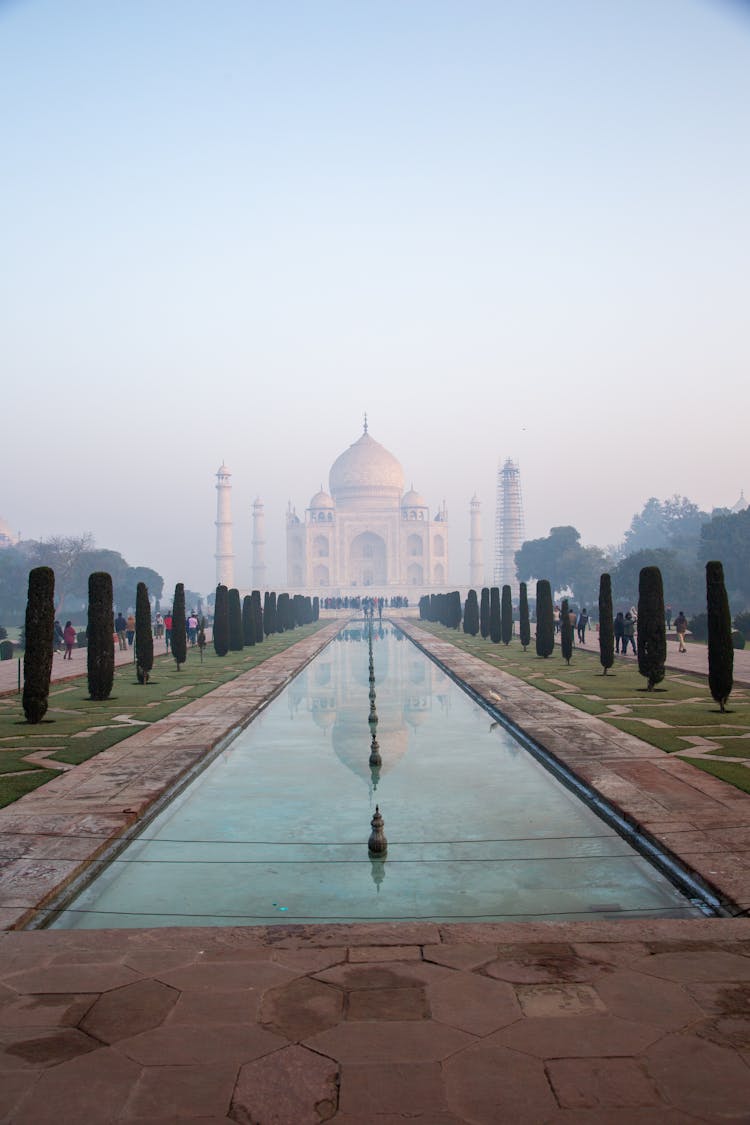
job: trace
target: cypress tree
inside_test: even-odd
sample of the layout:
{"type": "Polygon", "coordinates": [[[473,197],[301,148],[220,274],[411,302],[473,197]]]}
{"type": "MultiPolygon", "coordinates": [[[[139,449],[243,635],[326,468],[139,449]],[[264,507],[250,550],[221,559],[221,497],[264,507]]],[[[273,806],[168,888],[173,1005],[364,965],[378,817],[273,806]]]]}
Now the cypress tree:
{"type": "Polygon", "coordinates": [[[501,611],[500,592],[499,588],[493,586],[490,590],[490,605],[489,634],[491,642],[496,644],[500,642],[501,638],[501,611]]]}
{"type": "Polygon", "coordinates": [[[479,630],[479,608],[476,591],[472,588],[468,593],[464,610],[463,626],[464,632],[475,637],[479,630]]]}
{"type": "Polygon", "coordinates": [[[242,602],[242,624],[244,645],[249,647],[255,645],[255,625],[252,599],[250,595],[245,595],[242,602]]]}
{"type": "Polygon", "coordinates": [[[490,593],[489,588],[485,587],[481,589],[479,618],[480,633],[481,637],[486,640],[490,632],[490,593]]]}
{"type": "Polygon", "coordinates": [[[554,626],[552,592],[549,580],[538,580],[536,588],[536,651],[538,656],[548,659],[554,648],[554,626]]]}
{"type": "Polygon", "coordinates": [[[512,637],[513,629],[512,600],[510,584],[502,586],[501,611],[501,637],[503,644],[508,645],[512,637]]]}
{"type": "Polygon", "coordinates": [[[185,663],[187,654],[187,640],[184,583],[177,583],[175,589],[172,612],[173,622],[171,644],[171,648],[178,670],[185,663]]]}
{"type": "Polygon", "coordinates": [[[641,569],[639,577],[639,595],[637,615],[637,653],[639,673],[647,679],[647,690],[652,691],[655,686],[664,679],[666,654],[666,631],[662,576],[658,567],[650,566],[641,569]]]}
{"type": "Polygon", "coordinates": [[[530,626],[527,587],[527,583],[521,582],[519,589],[519,633],[521,643],[525,652],[530,642],[530,626]]]}
{"type": "Polygon", "coordinates": [[[709,561],[706,566],[709,687],[713,698],[718,704],[723,713],[726,709],[726,704],[733,687],[733,659],[732,624],[722,565],[720,561],[709,561]]]}
{"type": "Polygon", "coordinates": [[[253,590],[251,594],[254,612],[255,637],[256,643],[262,643],[264,636],[262,608],[260,590],[253,590]]]}
{"type": "Polygon", "coordinates": [[[563,599],[561,606],[560,635],[560,642],[562,655],[569,666],[573,649],[573,626],[570,620],[568,599],[563,599]]]}
{"type": "Polygon", "coordinates": [[[144,582],[137,583],[135,615],[136,620],[135,643],[136,672],[138,683],[143,684],[148,683],[153,664],[154,651],[150,601],[147,588],[144,582]]]}
{"type": "Polygon", "coordinates": [[[231,587],[228,591],[229,640],[229,647],[230,651],[243,651],[243,640],[242,614],[239,590],[231,587]]]}
{"type": "Polygon", "coordinates": [[[287,592],[283,592],[278,595],[276,611],[277,625],[277,631],[280,632],[288,631],[294,628],[294,622],[291,616],[290,598],[287,592]]]}
{"type": "Polygon", "coordinates": [[[92,700],[101,701],[109,698],[114,680],[114,639],[113,587],[111,576],[104,572],[94,572],[89,577],[88,589],[87,664],[89,694],[92,700]]]}
{"type": "Polygon", "coordinates": [[[461,600],[459,591],[453,591],[448,596],[448,609],[449,627],[456,629],[461,625],[462,617],[462,611],[461,600]]]}
{"type": "Polygon", "coordinates": [[[226,585],[220,584],[216,589],[214,612],[213,641],[215,652],[221,658],[229,652],[229,614],[228,591],[226,585]]]}
{"type": "Polygon", "coordinates": [[[599,638],[600,660],[604,676],[614,663],[614,638],[611,576],[605,572],[600,578],[598,609],[599,619],[599,638]]]}
{"type": "Polygon", "coordinates": [[[428,620],[429,606],[429,598],[426,594],[420,597],[419,604],[419,616],[421,620],[428,620]]]}
{"type": "Polygon", "coordinates": [[[311,620],[315,622],[319,620],[320,604],[319,596],[314,596],[312,600],[312,616],[311,620]]]}
{"type": "MultiPolygon", "coordinates": [[[[54,588],[55,578],[53,570],[48,567],[36,567],[29,572],[27,605],[25,618],[24,683],[22,699],[23,710],[28,723],[38,724],[47,712],[50,680],[53,660],[53,646],[55,613],[54,600],[54,588]]],[[[114,662],[113,637],[111,628],[109,638],[111,655],[114,662]]]]}

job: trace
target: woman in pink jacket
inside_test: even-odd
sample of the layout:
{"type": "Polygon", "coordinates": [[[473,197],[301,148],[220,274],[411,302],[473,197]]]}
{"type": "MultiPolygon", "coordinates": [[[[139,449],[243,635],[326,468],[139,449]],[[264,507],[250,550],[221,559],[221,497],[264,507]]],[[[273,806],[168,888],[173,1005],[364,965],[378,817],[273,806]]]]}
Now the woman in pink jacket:
{"type": "Polygon", "coordinates": [[[76,629],[72,625],[71,621],[67,621],[63,633],[63,637],[65,645],[65,651],[62,659],[72,659],[72,650],[76,642],[77,636],[76,629]]]}

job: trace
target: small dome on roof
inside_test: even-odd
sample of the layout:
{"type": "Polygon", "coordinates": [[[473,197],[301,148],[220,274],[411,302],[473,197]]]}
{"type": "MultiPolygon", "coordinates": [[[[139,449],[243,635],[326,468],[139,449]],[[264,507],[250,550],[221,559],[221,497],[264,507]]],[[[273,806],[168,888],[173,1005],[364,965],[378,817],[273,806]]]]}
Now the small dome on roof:
{"type": "Polygon", "coordinates": [[[310,509],[333,509],[335,506],[333,499],[326,491],[321,488],[312,498],[309,505],[310,509]]]}
{"type": "Polygon", "coordinates": [[[412,486],[404,495],[401,502],[402,508],[426,508],[427,506],[425,501],[421,494],[416,491],[412,486]]]}

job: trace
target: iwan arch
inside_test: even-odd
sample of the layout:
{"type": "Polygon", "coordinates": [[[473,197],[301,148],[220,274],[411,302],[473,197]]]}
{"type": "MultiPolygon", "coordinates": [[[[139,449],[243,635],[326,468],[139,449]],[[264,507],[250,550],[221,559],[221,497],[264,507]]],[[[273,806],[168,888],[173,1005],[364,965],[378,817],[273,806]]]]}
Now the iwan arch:
{"type": "Polygon", "coordinates": [[[448,534],[447,513],[444,502],[432,520],[425,500],[413,488],[404,492],[404,472],[398,460],[369,434],[366,420],[362,435],[332,465],[329,476],[329,493],[322,489],[313,496],[302,519],[291,507],[287,514],[287,583],[290,589],[312,589],[331,596],[341,594],[414,595],[431,586],[443,589],[448,581],[448,534]]]}

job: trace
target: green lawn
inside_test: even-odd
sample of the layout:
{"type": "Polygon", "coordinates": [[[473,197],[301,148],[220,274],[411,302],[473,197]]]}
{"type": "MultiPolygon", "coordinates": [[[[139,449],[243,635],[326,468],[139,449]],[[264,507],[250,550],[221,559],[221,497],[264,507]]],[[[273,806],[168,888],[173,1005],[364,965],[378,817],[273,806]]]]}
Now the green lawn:
{"type": "Polygon", "coordinates": [[[615,659],[616,663],[605,677],[602,673],[596,635],[591,635],[591,643],[575,649],[569,667],[562,658],[558,643],[548,659],[537,657],[533,641],[525,653],[516,637],[508,646],[500,645],[425,621],[418,621],[419,626],[438,637],[580,710],[592,715],[669,753],[677,751],[695,753],[696,748],[688,739],[703,738],[720,745],[706,752],[713,758],[684,757],[694,765],[750,793],[750,689],[740,685],[732,691],[728,713],[722,714],[710,695],[706,677],[684,672],[669,672],[656,692],[648,692],[634,662],[615,659]],[[735,762],[726,763],[714,760],[722,755],[734,758],[735,762]]]}
{"type": "MultiPolygon", "coordinates": [[[[59,775],[58,771],[27,760],[29,753],[48,752],[48,761],[78,764],[136,732],[141,726],[161,719],[317,631],[328,622],[319,622],[282,634],[272,635],[259,645],[219,658],[211,647],[206,648],[202,664],[198,648],[189,649],[186,663],[178,671],[172,656],[157,656],[149,685],[138,685],[133,664],[116,669],[113,689],[109,700],[94,703],[89,697],[86,677],[51,685],[48,713],[40,724],[30,725],[25,721],[19,694],[0,697],[0,807],[9,804],[25,793],[59,775]]],[[[77,652],[81,668],[85,668],[85,652],[77,652]]]]}

